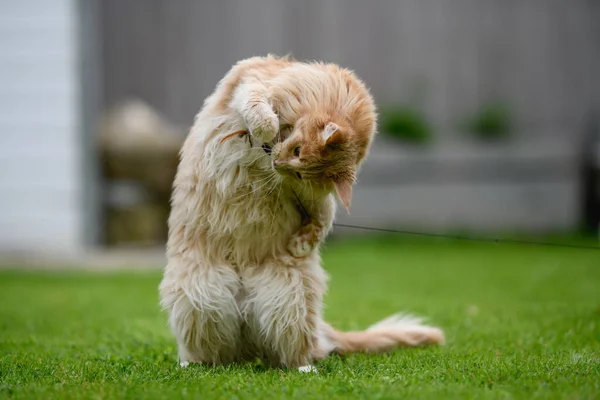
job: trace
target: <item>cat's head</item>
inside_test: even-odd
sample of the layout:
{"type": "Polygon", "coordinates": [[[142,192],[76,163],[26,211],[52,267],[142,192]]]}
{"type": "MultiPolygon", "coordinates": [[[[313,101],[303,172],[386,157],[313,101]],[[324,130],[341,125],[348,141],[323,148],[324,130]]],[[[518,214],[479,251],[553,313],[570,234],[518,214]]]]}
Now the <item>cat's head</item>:
{"type": "Polygon", "coordinates": [[[278,112],[280,121],[280,133],[277,141],[271,149],[272,168],[285,180],[294,186],[303,185],[312,193],[316,191],[322,194],[334,193],[349,212],[352,195],[352,190],[359,167],[367,153],[376,129],[376,114],[373,100],[365,86],[352,72],[331,64],[303,65],[288,69],[287,73],[281,74],[276,86],[280,89],[274,93],[275,107],[278,112]]]}
{"type": "Polygon", "coordinates": [[[312,192],[317,191],[324,194],[334,192],[345,208],[349,211],[352,195],[352,190],[362,155],[365,151],[367,144],[360,140],[353,128],[347,121],[334,121],[327,118],[316,118],[312,116],[303,116],[298,119],[294,126],[288,125],[283,126],[280,133],[282,141],[275,144],[271,150],[271,156],[272,168],[285,180],[296,186],[305,185],[309,187],[312,192]]]}

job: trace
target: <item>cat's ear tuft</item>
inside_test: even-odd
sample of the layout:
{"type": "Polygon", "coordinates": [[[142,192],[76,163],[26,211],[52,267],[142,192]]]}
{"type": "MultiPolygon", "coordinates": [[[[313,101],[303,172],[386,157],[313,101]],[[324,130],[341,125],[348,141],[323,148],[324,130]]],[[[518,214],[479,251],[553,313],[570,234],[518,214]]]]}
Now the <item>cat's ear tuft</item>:
{"type": "Polygon", "coordinates": [[[350,212],[350,207],[352,195],[352,189],[353,183],[351,179],[345,178],[339,178],[334,180],[334,185],[337,197],[339,201],[343,204],[345,208],[348,213],[350,212]]]}
{"type": "Polygon", "coordinates": [[[328,141],[331,136],[337,131],[339,130],[339,126],[332,122],[328,122],[330,123],[326,124],[323,130],[323,137],[325,141],[328,141]]]}
{"type": "Polygon", "coordinates": [[[327,146],[332,147],[337,147],[341,143],[343,136],[341,131],[338,125],[330,121],[325,127],[323,131],[323,136],[325,140],[327,146]]]}

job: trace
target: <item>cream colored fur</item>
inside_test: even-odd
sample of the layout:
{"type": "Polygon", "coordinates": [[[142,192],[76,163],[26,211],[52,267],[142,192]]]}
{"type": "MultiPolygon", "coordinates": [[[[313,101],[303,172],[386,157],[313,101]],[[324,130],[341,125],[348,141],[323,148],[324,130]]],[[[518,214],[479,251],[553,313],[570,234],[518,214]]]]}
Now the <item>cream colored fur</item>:
{"type": "Polygon", "coordinates": [[[349,186],[336,180],[353,179],[354,171],[346,176],[341,169],[330,179],[312,180],[299,180],[275,170],[273,159],[285,160],[285,147],[295,140],[310,140],[323,147],[328,140],[342,140],[341,133],[349,134],[345,156],[352,156],[352,170],[362,162],[375,132],[375,112],[371,97],[360,81],[349,71],[327,64],[306,64],[275,57],[256,58],[240,61],[223,79],[197,116],[181,152],[181,160],[174,184],[167,251],[168,261],[160,287],[161,304],[168,311],[170,326],[177,339],[182,367],[190,362],[222,364],[260,357],[273,365],[311,371],[310,362],[324,357],[331,352],[388,350],[398,345],[414,345],[443,342],[443,335],[439,329],[424,326],[414,319],[389,319],[365,332],[345,333],[336,331],[322,320],[323,297],[328,277],[320,265],[319,246],[331,228],[336,206],[334,192],[349,206],[349,186]],[[296,194],[310,214],[312,221],[303,227],[296,194]],[[296,123],[288,138],[282,138],[279,127],[285,123],[296,123]],[[247,129],[251,134],[228,138],[229,133],[247,129]],[[267,154],[261,147],[265,142],[273,144],[273,155],[267,154]],[[312,128],[315,136],[306,136],[312,128]]]}

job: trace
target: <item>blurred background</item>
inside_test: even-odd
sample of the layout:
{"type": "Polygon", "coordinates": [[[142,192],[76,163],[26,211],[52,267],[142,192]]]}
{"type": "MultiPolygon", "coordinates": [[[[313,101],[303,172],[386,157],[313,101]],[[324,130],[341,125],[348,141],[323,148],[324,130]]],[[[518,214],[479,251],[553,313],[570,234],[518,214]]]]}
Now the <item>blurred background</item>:
{"type": "MultiPolygon", "coordinates": [[[[232,65],[240,59],[269,53],[334,62],[354,70],[371,89],[380,110],[379,136],[360,175],[350,216],[340,212],[338,223],[439,232],[460,232],[530,235],[583,231],[597,235],[600,218],[600,134],[597,115],[600,103],[600,2],[592,0],[384,0],[371,2],[354,0],[235,0],[213,1],[191,0],[0,0],[0,258],[38,254],[68,257],[106,249],[143,249],[160,253],[165,241],[169,194],[178,159],[177,152],[202,102],[232,65]]],[[[336,235],[364,233],[338,228],[336,235]]]]}

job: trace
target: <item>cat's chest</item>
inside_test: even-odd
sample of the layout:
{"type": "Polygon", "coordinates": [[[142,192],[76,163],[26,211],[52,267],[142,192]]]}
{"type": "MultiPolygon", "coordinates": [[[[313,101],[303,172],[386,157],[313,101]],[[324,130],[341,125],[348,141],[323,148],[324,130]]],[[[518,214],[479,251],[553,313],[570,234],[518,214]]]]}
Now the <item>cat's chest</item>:
{"type": "Polygon", "coordinates": [[[227,224],[223,226],[219,235],[213,235],[208,238],[210,247],[222,249],[227,253],[227,261],[239,266],[245,265],[249,266],[262,263],[269,259],[275,259],[279,256],[287,253],[287,249],[293,235],[303,226],[304,220],[303,212],[307,213],[310,218],[319,218],[319,222],[326,226],[330,223],[329,201],[325,200],[321,202],[298,201],[295,197],[280,193],[273,200],[264,198],[247,204],[234,204],[226,205],[228,215],[227,224]]]}
{"type": "Polygon", "coordinates": [[[285,239],[285,236],[298,229],[302,222],[302,218],[294,202],[287,196],[281,194],[272,198],[262,197],[250,198],[243,202],[232,202],[224,201],[221,210],[216,208],[208,212],[213,213],[225,213],[225,218],[218,219],[223,223],[218,230],[235,238],[236,244],[245,243],[252,245],[256,242],[263,242],[268,239],[273,243],[285,239]]]}

